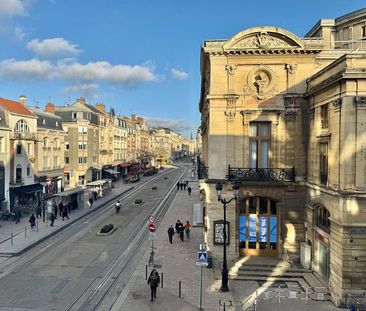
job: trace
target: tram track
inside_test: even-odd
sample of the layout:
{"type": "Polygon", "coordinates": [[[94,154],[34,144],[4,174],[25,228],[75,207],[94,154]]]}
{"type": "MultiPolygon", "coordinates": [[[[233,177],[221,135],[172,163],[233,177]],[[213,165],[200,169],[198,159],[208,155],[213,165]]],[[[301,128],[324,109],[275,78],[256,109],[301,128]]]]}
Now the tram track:
{"type": "MultiPolygon", "coordinates": [[[[136,228],[129,236],[128,243],[125,242],[118,250],[110,261],[116,261],[108,271],[102,271],[106,273],[101,279],[98,275],[93,281],[64,311],[76,310],[91,311],[97,310],[115,284],[119,279],[120,276],[124,271],[134,257],[136,253],[145,240],[144,233],[146,233],[146,227],[145,225],[148,214],[153,213],[159,220],[159,216],[166,212],[166,211],[174,197],[173,193],[175,188],[175,183],[183,176],[187,169],[183,169],[183,171],[168,190],[166,195],[163,200],[153,206],[153,210],[146,213],[145,218],[142,218],[139,224],[136,228]],[[94,286],[94,290],[89,295],[87,292],[95,281],[99,281],[98,286],[94,286]],[[82,299],[85,294],[88,294],[84,301],[80,306],[77,303],[82,299]],[[101,298],[96,296],[101,293],[101,298]],[[103,294],[101,292],[105,286],[103,294]],[[131,237],[134,237],[131,242],[131,237]]],[[[105,266],[107,269],[108,265],[105,266]]]]}
{"type": "MultiPolygon", "coordinates": [[[[170,180],[167,189],[164,189],[164,195],[158,196],[151,200],[152,205],[143,215],[139,215],[139,220],[135,227],[136,229],[132,231],[117,250],[114,250],[114,254],[108,258],[108,260],[94,279],[90,281],[89,285],[67,306],[65,310],[97,310],[107,296],[122,274],[129,265],[147,237],[142,234],[147,231],[145,224],[148,216],[153,212],[159,220],[161,214],[165,212],[174,197],[172,194],[175,187],[176,182],[182,177],[186,170],[185,168],[179,168],[175,170],[168,170],[159,174],[129,192],[117,197],[112,198],[105,204],[110,206],[101,208],[86,216],[81,218],[64,230],[29,251],[14,263],[6,267],[6,271],[0,274],[0,286],[4,286],[7,281],[14,277],[25,268],[33,264],[39,259],[56,249],[56,247],[65,242],[75,235],[80,232],[80,225],[89,222],[91,223],[97,221],[101,222],[115,213],[113,203],[120,199],[124,208],[125,203],[139,193],[147,192],[148,188],[152,183],[157,182],[162,178],[170,180]]],[[[123,207],[120,213],[123,213],[123,207]]]]}

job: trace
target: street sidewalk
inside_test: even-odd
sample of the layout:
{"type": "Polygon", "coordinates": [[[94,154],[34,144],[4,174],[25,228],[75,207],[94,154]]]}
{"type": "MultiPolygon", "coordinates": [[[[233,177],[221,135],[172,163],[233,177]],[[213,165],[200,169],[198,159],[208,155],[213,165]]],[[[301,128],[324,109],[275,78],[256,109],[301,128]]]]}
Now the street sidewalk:
{"type": "Polygon", "coordinates": [[[100,208],[112,201],[117,197],[132,189],[134,186],[119,181],[114,183],[114,188],[107,192],[105,196],[94,201],[92,208],[82,207],[70,211],[69,216],[70,219],[62,221],[62,217],[58,216],[54,223],[53,227],[50,226],[50,222],[47,218],[44,223],[41,216],[37,220],[37,225],[38,229],[31,230],[28,220],[30,215],[21,218],[21,222],[17,224],[13,221],[0,221],[0,257],[13,256],[17,256],[23,253],[32,247],[40,243],[51,236],[63,230],[80,219],[100,208]],[[10,238],[12,233],[14,236],[12,240],[10,238]]]}
{"type": "MultiPolygon", "coordinates": [[[[188,180],[193,192],[189,197],[186,191],[176,190],[176,195],[165,215],[158,226],[154,243],[156,254],[155,265],[161,277],[163,273],[163,288],[157,288],[157,298],[154,302],[150,302],[150,289],[145,277],[146,267],[150,253],[150,247],[147,248],[135,272],[127,284],[111,310],[116,311],[124,310],[129,311],[161,310],[176,311],[188,311],[199,310],[200,302],[200,268],[195,265],[199,245],[203,240],[203,227],[192,227],[191,236],[189,240],[180,241],[176,234],[173,238],[173,244],[169,244],[167,231],[170,225],[174,225],[178,219],[184,224],[188,219],[192,224],[193,204],[200,202],[199,195],[198,181],[190,177],[190,168],[181,180],[188,180]],[[181,298],[179,298],[179,281],[181,281],[181,298]]],[[[220,292],[221,280],[221,273],[219,264],[214,258],[214,265],[212,269],[203,268],[203,290],[202,305],[204,310],[224,310],[224,303],[227,311],[235,310],[244,311],[244,303],[250,296],[254,295],[259,286],[256,281],[239,281],[229,280],[230,291],[225,293],[220,292]]],[[[276,300],[259,303],[257,310],[265,311],[282,310],[296,310],[295,304],[301,306],[300,310],[332,311],[337,310],[330,302],[311,302],[305,306],[303,302],[299,302],[295,300],[283,299],[281,304],[276,300]]],[[[147,270],[150,273],[152,267],[147,270]]],[[[186,164],[189,169],[190,164],[186,164]]]]}

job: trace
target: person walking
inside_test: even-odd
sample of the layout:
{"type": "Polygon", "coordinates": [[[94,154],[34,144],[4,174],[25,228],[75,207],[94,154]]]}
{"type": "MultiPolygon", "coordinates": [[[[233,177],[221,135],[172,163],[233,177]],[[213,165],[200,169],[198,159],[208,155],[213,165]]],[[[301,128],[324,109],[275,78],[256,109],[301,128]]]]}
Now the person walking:
{"type": "Polygon", "coordinates": [[[178,232],[179,232],[179,236],[182,242],[184,241],[184,227],[182,223],[179,223],[178,232]]]}
{"type": "Polygon", "coordinates": [[[50,217],[50,223],[51,221],[50,226],[54,226],[55,217],[53,212],[51,212],[50,217]]]}
{"type": "Polygon", "coordinates": [[[151,272],[147,282],[150,286],[151,292],[151,303],[154,299],[155,298],[156,300],[156,295],[157,287],[159,286],[160,282],[160,277],[158,273],[154,268],[151,272]]]}
{"type": "MultiPolygon", "coordinates": [[[[57,204],[54,200],[53,204],[53,208],[52,206],[53,210],[53,211],[55,219],[57,219],[58,210],[57,205],[57,204]]],[[[59,214],[61,217],[61,210],[59,214]]]]}
{"type": "Polygon", "coordinates": [[[21,213],[20,209],[18,209],[15,213],[15,224],[16,224],[20,223],[21,213]]]}
{"type": "Polygon", "coordinates": [[[63,222],[65,217],[68,219],[69,219],[68,215],[68,211],[67,206],[63,206],[62,217],[63,222]]]}
{"type": "Polygon", "coordinates": [[[184,181],[183,186],[184,192],[186,189],[187,183],[185,182],[184,181]]]}
{"type": "Polygon", "coordinates": [[[172,239],[174,235],[174,230],[173,225],[171,225],[168,230],[167,233],[168,231],[168,235],[170,244],[172,244],[172,239]]]}
{"type": "Polygon", "coordinates": [[[93,200],[92,195],[89,199],[89,207],[92,208],[93,202],[93,200]]]}
{"type": "Polygon", "coordinates": [[[29,219],[30,227],[31,225],[31,230],[33,230],[35,228],[36,224],[36,219],[33,213],[32,213],[29,219]]]}
{"type": "Polygon", "coordinates": [[[180,182],[180,190],[183,190],[183,182],[180,182]]]}
{"type": "Polygon", "coordinates": [[[191,191],[192,191],[191,187],[188,187],[187,190],[189,197],[191,195],[191,191]]]}
{"type": "MultiPolygon", "coordinates": [[[[61,201],[58,206],[59,210],[59,214],[61,218],[62,217],[63,211],[63,205],[62,201],[61,201]]],[[[56,220],[56,217],[55,218],[56,220]]]]}
{"type": "Polygon", "coordinates": [[[175,231],[178,235],[179,233],[179,229],[180,221],[179,218],[175,224],[175,231]]]}
{"type": "Polygon", "coordinates": [[[192,227],[190,223],[189,222],[188,220],[184,226],[186,237],[189,238],[190,236],[191,227],[192,227]]]}
{"type": "Polygon", "coordinates": [[[39,200],[38,203],[36,210],[36,218],[41,217],[42,215],[42,210],[41,203],[39,200]]]}
{"type": "Polygon", "coordinates": [[[180,186],[180,183],[178,181],[176,185],[177,186],[177,190],[179,190],[180,186]]]}

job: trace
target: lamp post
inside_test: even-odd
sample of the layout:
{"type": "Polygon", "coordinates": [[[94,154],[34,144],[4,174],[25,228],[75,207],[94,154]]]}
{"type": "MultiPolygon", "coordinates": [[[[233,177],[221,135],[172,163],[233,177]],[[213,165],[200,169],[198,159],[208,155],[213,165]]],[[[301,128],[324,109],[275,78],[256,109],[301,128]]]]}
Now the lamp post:
{"type": "Polygon", "coordinates": [[[239,190],[239,186],[236,182],[232,186],[234,197],[228,200],[226,198],[222,198],[222,191],[223,187],[222,182],[218,181],[215,186],[217,194],[218,200],[218,201],[222,203],[224,208],[224,218],[223,237],[224,241],[223,254],[223,259],[222,278],[222,282],[220,290],[224,292],[225,292],[229,291],[228,282],[227,256],[226,251],[226,242],[227,238],[226,229],[226,208],[227,204],[228,204],[234,200],[236,200],[238,195],[239,190]]]}

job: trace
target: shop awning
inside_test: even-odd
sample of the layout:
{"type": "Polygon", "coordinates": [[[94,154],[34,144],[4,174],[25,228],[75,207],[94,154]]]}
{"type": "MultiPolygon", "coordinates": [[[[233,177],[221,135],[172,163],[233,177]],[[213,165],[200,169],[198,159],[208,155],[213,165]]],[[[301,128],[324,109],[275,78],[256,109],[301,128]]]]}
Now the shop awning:
{"type": "Polygon", "coordinates": [[[41,184],[37,183],[38,184],[35,184],[24,186],[12,188],[12,189],[15,193],[24,194],[29,194],[40,191],[43,191],[43,187],[45,187],[41,184]]]}
{"type": "Polygon", "coordinates": [[[58,196],[65,197],[81,192],[85,190],[84,189],[79,187],[71,189],[70,189],[63,192],[61,192],[54,195],[58,196]]]}
{"type": "Polygon", "coordinates": [[[87,183],[87,186],[98,186],[102,185],[108,181],[110,180],[97,180],[95,181],[94,181],[87,183]]]}
{"type": "Polygon", "coordinates": [[[118,166],[123,167],[129,167],[131,164],[127,162],[123,163],[119,163],[118,166]]]}
{"type": "Polygon", "coordinates": [[[121,173],[117,171],[112,169],[104,169],[104,171],[108,173],[113,175],[117,175],[121,173]]]}

